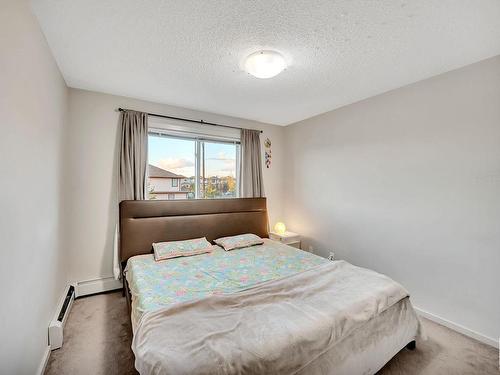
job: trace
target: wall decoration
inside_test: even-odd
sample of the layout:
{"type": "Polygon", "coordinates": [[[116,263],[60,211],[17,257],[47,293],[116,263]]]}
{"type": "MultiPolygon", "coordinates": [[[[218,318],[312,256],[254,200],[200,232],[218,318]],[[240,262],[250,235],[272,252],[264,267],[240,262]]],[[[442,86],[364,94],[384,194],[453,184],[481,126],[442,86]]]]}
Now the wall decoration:
{"type": "Polygon", "coordinates": [[[269,169],[271,165],[271,160],[272,156],[271,151],[271,142],[269,138],[266,138],[264,145],[265,147],[265,162],[266,168],[268,168],[269,169]]]}

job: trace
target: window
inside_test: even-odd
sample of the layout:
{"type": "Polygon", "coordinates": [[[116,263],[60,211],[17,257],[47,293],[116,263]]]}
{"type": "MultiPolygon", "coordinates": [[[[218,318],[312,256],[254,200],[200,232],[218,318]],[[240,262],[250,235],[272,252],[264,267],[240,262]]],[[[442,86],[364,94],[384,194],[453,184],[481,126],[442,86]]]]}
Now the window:
{"type": "Polygon", "coordinates": [[[238,190],[237,183],[240,146],[238,142],[225,140],[174,135],[154,131],[149,134],[148,156],[149,161],[147,189],[149,199],[195,199],[234,198],[238,196],[238,190]]]}

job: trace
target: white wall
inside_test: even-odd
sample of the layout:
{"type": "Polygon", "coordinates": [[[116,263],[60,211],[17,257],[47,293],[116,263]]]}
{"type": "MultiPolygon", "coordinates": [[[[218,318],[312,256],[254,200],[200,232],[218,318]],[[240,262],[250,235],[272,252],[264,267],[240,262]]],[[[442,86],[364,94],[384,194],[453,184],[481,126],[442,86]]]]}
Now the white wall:
{"type": "Polygon", "coordinates": [[[120,107],[135,109],[156,113],[162,113],[249,128],[263,129],[262,144],[267,136],[273,141],[273,163],[271,169],[264,169],[264,179],[270,217],[272,223],[281,218],[282,212],[281,196],[283,179],[281,174],[284,166],[283,151],[283,128],[256,122],[158,104],[122,97],[75,89],[70,89],[70,126],[66,146],[66,176],[68,184],[65,193],[68,210],[66,240],[72,256],[71,279],[78,281],[112,276],[112,242],[117,213],[117,146],[119,139],[118,129],[119,115],[116,109],[120,107]]]}
{"type": "Polygon", "coordinates": [[[153,178],[149,177],[148,182],[149,180],[149,187],[154,189],[154,191],[163,192],[179,192],[181,188],[181,180],[177,179],[178,183],[177,186],[172,186],[173,179],[171,178],[153,178]]]}
{"type": "Polygon", "coordinates": [[[291,229],[304,235],[306,249],[310,244],[323,256],[333,249],[339,258],[386,273],[403,284],[411,293],[414,305],[494,339],[500,337],[500,56],[473,65],[368,99],[363,101],[286,127],[286,155],[285,218],[291,229]]]}
{"type": "Polygon", "coordinates": [[[35,374],[48,349],[47,329],[67,281],[66,266],[67,262],[66,251],[60,244],[61,222],[62,141],[67,112],[67,89],[36,21],[32,15],[27,1],[3,0],[0,9],[0,108],[1,119],[0,154],[0,240],[0,283],[2,292],[0,314],[0,374],[35,374]]]}

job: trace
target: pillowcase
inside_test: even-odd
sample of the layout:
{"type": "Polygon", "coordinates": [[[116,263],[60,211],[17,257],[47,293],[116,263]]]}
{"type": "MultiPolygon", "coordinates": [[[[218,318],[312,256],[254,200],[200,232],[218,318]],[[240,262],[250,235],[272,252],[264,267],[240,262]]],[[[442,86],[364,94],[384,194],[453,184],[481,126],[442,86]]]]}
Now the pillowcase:
{"type": "Polygon", "coordinates": [[[234,236],[225,237],[217,239],[213,242],[223,247],[227,251],[231,250],[255,245],[259,245],[264,243],[263,239],[254,234],[249,233],[245,234],[234,236]]]}
{"type": "Polygon", "coordinates": [[[155,243],[152,244],[154,251],[154,256],[156,261],[158,261],[172,258],[196,255],[210,252],[213,250],[213,246],[204,238],[193,239],[181,241],[175,241],[155,243]]]}

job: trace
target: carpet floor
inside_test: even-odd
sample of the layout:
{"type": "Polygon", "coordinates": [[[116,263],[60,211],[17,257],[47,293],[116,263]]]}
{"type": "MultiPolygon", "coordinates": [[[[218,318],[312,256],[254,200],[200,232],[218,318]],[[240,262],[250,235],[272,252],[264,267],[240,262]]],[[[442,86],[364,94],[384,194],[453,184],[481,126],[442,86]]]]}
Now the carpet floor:
{"type": "MultiPolygon", "coordinates": [[[[137,373],[134,369],[134,356],[130,348],[131,342],[131,330],[125,298],[121,297],[121,291],[80,298],[75,301],[65,326],[63,347],[52,352],[45,371],[46,375],[73,374],[71,375],[88,374],[124,375],[137,373]]],[[[417,342],[417,349],[413,351],[404,349],[380,370],[379,375],[411,374],[428,375],[426,374],[448,375],[467,374],[500,375],[498,365],[499,355],[498,350],[423,318],[423,323],[429,338],[425,341],[417,342]]]]}

